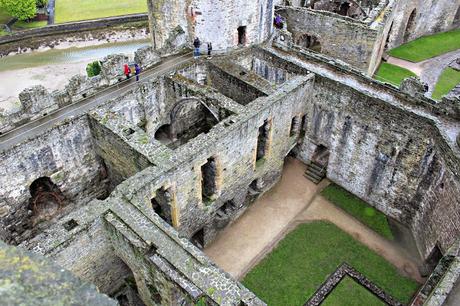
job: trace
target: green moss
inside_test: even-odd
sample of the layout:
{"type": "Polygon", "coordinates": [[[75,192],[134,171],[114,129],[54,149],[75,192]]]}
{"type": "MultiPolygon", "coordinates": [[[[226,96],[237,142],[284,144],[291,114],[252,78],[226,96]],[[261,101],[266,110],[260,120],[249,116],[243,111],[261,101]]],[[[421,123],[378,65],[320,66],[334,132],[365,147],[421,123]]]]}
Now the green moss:
{"type": "Polygon", "coordinates": [[[449,93],[456,85],[460,83],[460,71],[458,71],[452,68],[448,67],[443,72],[439,78],[432,95],[432,98],[436,100],[440,100],[443,96],[449,93]]]}
{"type": "MultiPolygon", "coordinates": [[[[408,303],[419,286],[416,282],[401,275],[397,269],[383,258],[332,224],[319,221],[300,225],[283,239],[276,248],[251,271],[244,277],[243,284],[252,291],[270,306],[291,306],[303,305],[315,292],[326,279],[332,273],[344,262],[346,262],[363,274],[392,296],[404,303],[408,303]]],[[[355,305],[367,305],[365,301],[361,300],[360,296],[355,295],[355,305]]],[[[342,299],[351,299],[348,293],[344,295],[338,291],[342,299]]]]}
{"type": "Polygon", "coordinates": [[[264,158],[262,158],[256,161],[256,167],[260,167],[264,165],[266,161],[266,159],[264,158]]]}
{"type": "Polygon", "coordinates": [[[47,26],[47,21],[18,21],[13,24],[13,29],[17,29],[20,30],[25,29],[29,29],[43,27],[47,26]]]}
{"type": "Polygon", "coordinates": [[[366,225],[379,234],[388,239],[392,240],[394,239],[386,216],[382,213],[369,205],[365,202],[347,191],[338,185],[332,184],[325,188],[321,193],[321,195],[366,225]]]}
{"type": "Polygon", "coordinates": [[[417,76],[413,72],[404,68],[384,62],[380,66],[374,77],[375,79],[380,81],[392,84],[398,87],[404,79],[413,76],[417,76]]]}
{"type": "Polygon", "coordinates": [[[394,49],[389,52],[391,56],[407,60],[413,62],[419,62],[434,57],[453,51],[460,49],[460,29],[428,36],[422,37],[394,49]]]}

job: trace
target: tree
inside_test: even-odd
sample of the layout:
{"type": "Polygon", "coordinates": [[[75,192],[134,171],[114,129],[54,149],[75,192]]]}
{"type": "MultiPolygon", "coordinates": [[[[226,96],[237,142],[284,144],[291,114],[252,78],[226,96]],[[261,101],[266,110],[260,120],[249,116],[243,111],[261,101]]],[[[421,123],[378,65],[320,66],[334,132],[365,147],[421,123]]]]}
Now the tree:
{"type": "Polygon", "coordinates": [[[36,13],[36,0],[0,0],[0,5],[8,14],[21,20],[27,20],[35,17],[36,13]]]}

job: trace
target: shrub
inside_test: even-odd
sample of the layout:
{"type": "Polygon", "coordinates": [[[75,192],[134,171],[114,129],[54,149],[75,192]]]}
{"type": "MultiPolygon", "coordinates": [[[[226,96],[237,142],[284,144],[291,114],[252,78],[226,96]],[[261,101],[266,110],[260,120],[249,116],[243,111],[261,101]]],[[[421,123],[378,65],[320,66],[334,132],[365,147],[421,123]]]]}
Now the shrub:
{"type": "Polygon", "coordinates": [[[36,3],[37,7],[42,8],[46,6],[47,6],[48,2],[48,0],[36,0],[36,3]]]}
{"type": "Polygon", "coordinates": [[[101,71],[101,66],[99,61],[94,61],[96,62],[89,63],[86,69],[86,70],[88,77],[93,77],[99,75],[101,71]]]}

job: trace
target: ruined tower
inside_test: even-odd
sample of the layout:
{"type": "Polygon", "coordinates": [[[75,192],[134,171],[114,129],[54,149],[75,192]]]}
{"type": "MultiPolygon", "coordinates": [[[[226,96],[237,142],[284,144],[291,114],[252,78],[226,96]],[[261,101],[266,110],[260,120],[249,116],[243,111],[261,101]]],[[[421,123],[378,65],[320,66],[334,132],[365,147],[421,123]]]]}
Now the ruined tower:
{"type": "Polygon", "coordinates": [[[169,45],[176,45],[186,43],[190,44],[198,36],[202,43],[212,42],[214,50],[228,50],[239,46],[260,43],[266,40],[272,31],[273,0],[258,0],[254,1],[238,0],[226,1],[204,0],[166,0],[160,1],[148,0],[150,26],[153,43],[155,49],[165,48],[169,45]]]}

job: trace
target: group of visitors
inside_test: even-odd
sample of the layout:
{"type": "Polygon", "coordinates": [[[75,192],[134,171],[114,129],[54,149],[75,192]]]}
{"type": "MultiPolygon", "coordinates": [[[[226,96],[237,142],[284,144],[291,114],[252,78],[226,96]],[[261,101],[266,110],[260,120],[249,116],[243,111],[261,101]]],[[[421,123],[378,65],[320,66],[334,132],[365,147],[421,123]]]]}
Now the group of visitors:
{"type": "MultiPolygon", "coordinates": [[[[128,64],[124,64],[124,75],[125,75],[127,80],[129,80],[131,76],[132,72],[133,73],[131,69],[128,64]]],[[[136,77],[136,81],[139,81],[139,76],[141,72],[141,70],[140,66],[136,63],[134,65],[134,73],[136,77]]]]}
{"type": "MultiPolygon", "coordinates": [[[[199,38],[197,37],[196,37],[193,43],[194,47],[194,57],[197,58],[201,55],[200,49],[201,45],[201,42],[199,38]]],[[[207,50],[208,58],[211,58],[212,50],[213,49],[212,44],[213,43],[209,42],[207,44],[207,50]]]]}

